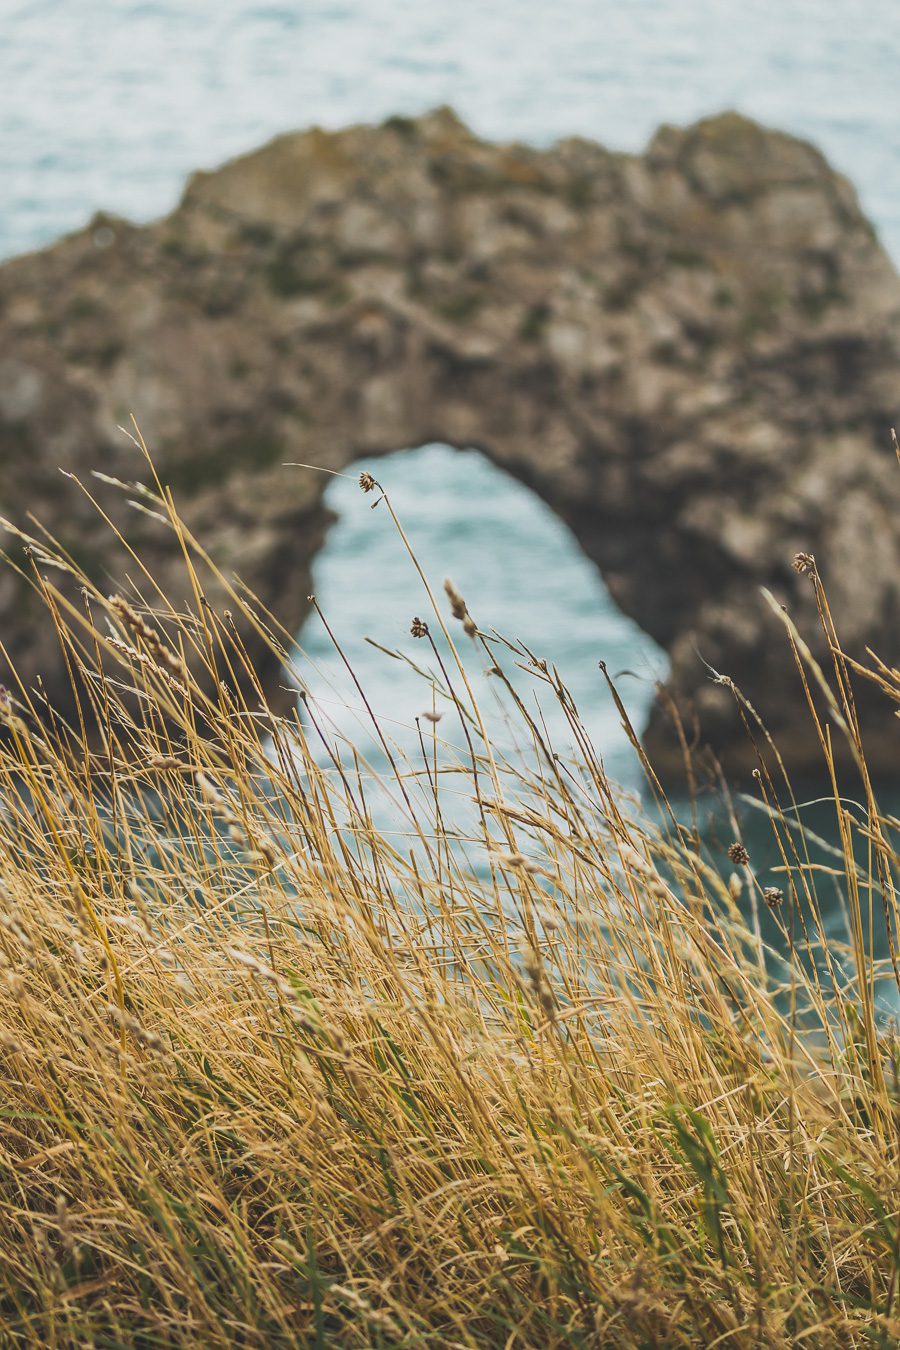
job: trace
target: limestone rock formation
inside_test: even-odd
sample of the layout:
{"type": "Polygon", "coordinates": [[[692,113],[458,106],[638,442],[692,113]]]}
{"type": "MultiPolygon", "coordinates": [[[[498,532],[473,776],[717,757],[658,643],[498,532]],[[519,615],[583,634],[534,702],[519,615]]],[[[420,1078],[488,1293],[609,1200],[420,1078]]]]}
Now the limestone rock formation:
{"type": "MultiPolygon", "coordinates": [[[[819,760],[784,637],[758,593],[767,585],[814,639],[811,585],[790,568],[798,549],[816,554],[848,649],[870,643],[893,662],[900,617],[900,474],[888,438],[900,404],[900,280],[846,183],[812,146],[729,113],[684,129],[663,127],[642,156],[614,154],[587,140],[567,140],[546,151],[479,140],[447,109],[416,119],[393,118],[381,126],[290,134],[214,172],[195,175],[171,216],[143,228],[105,216],[47,249],[0,267],[0,515],[20,524],[31,511],[92,571],[119,579],[125,566],[96,526],[92,507],[59,470],[133,478],[143,467],[118,428],[133,412],[185,514],[224,569],[238,573],[295,630],[305,616],[309,564],[325,533],[324,476],[281,465],[299,460],[338,469],[356,459],[434,440],[478,448],[549,502],[601,570],[616,602],[669,652],[678,700],[733,765],[748,758],[729,691],[711,681],[708,666],[735,678],[766,718],[796,768],[819,760]]],[[[0,576],[1,639],[28,681],[40,676],[51,698],[64,699],[65,670],[48,625],[32,625],[33,604],[8,568],[0,576]]],[[[155,521],[134,514],[128,529],[142,538],[164,585],[177,585],[181,562],[155,521]]],[[[647,738],[664,767],[674,742],[655,714],[647,738]]],[[[875,729],[896,728],[891,709],[874,700],[866,712],[875,729]]],[[[892,770],[895,738],[875,736],[872,754],[892,770]]],[[[92,484],[110,511],[122,495],[92,484]]],[[[246,633],[250,653],[266,666],[252,633],[246,633]]]]}

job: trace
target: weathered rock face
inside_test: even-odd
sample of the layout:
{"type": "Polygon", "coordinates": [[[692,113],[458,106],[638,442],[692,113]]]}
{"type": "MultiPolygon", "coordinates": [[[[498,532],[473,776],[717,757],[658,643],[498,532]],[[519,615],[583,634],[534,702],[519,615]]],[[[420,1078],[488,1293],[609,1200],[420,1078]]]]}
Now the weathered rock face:
{"type": "MultiPolygon", "coordinates": [[[[46,250],[0,267],[0,513],[19,523],[32,511],[93,571],[124,572],[82,495],[57,469],[135,477],[142,465],[117,426],[134,413],[185,514],[224,569],[236,572],[295,629],[305,614],[309,564],[325,533],[324,476],[281,465],[300,460],[338,470],[357,458],[435,440],[478,448],[548,501],[600,568],[618,605],[670,652],[673,688],[733,765],[747,758],[731,699],[699,658],[735,679],[767,719],[796,768],[819,760],[784,637],[758,594],[766,584],[813,635],[812,588],[790,568],[796,550],[817,555],[846,647],[871,644],[894,661],[900,615],[900,475],[888,437],[900,403],[900,281],[846,183],[811,146],[729,113],[684,130],[664,127],[640,158],[614,154],[580,139],[544,151],[481,142],[445,109],[414,121],[285,136],[214,173],[195,175],[172,215],[143,229],[106,217],[46,250]]],[[[23,673],[63,699],[65,675],[48,625],[31,625],[32,606],[9,573],[0,578],[2,638],[23,673]]],[[[147,516],[131,519],[165,587],[181,584],[178,552],[147,516]]],[[[672,742],[655,716],[647,737],[663,762],[672,742]]],[[[872,754],[894,769],[893,737],[875,737],[872,754]]],[[[871,706],[871,721],[896,728],[890,709],[871,706]]]]}

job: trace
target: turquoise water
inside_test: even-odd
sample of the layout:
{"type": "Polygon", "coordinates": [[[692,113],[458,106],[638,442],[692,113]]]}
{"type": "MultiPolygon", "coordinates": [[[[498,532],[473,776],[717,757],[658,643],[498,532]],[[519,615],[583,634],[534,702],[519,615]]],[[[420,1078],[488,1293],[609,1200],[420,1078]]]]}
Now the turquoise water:
{"type": "Polygon", "coordinates": [[[559,0],[308,0],[0,0],[0,176],[4,189],[0,254],[25,250],[79,224],[99,207],[149,219],[174,204],[186,173],[252,147],[277,132],[315,122],[332,126],[451,102],[480,133],[544,143],[574,133],[592,136],[615,148],[638,150],[662,121],[682,122],[731,106],[815,140],[856,185],[895,256],[900,256],[900,191],[898,187],[900,6],[890,0],[559,0]]]}

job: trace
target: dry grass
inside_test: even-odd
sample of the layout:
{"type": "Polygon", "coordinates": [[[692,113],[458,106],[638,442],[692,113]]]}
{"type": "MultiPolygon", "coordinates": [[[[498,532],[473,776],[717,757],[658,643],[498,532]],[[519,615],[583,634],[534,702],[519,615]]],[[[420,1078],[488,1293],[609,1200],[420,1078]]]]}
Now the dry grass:
{"type": "MultiPolygon", "coordinates": [[[[389,772],[377,790],[366,767],[327,735],[233,694],[243,652],[226,617],[198,601],[192,615],[88,590],[83,608],[64,600],[69,562],[42,540],[28,564],[83,687],[83,707],[102,729],[101,749],[14,690],[3,702],[0,756],[0,1315],[3,1343],[48,1346],[863,1346],[896,1344],[900,1167],[895,1045],[876,1020],[866,918],[870,904],[895,922],[893,833],[862,773],[863,819],[834,799],[844,852],[842,883],[855,948],[851,981],[830,982],[815,885],[802,834],[789,827],[790,789],[763,770],[758,785],[784,856],[783,902],[771,894],[782,956],[768,960],[750,913],[768,913],[751,863],[724,881],[690,828],[637,809],[610,784],[553,669],[478,630],[464,602],[420,598],[422,665],[433,665],[447,715],[421,724],[421,758],[404,760],[382,731],[389,772]],[[467,662],[505,669],[518,661],[559,700],[580,753],[571,766],[556,758],[523,703],[517,707],[527,752],[511,763],[493,749],[468,689],[467,662]],[[373,824],[376,794],[390,795],[395,829],[373,824]],[[864,869],[852,854],[860,833],[869,842],[864,869]]],[[[844,662],[835,643],[831,721],[856,737],[844,662]]],[[[195,578],[207,567],[199,547],[171,514],[195,578]]],[[[810,682],[826,684],[789,633],[810,682]]],[[[235,613],[250,602],[234,588],[235,613]]]]}

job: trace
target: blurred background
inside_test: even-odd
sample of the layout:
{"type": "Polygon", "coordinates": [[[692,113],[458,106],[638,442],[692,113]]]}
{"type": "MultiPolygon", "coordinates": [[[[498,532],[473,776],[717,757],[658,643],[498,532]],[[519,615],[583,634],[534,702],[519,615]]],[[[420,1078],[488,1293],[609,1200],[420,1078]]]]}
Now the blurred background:
{"type": "MultiPolygon", "coordinates": [[[[142,0],[0,0],[0,175],[4,186],[0,254],[8,256],[46,244],[102,208],[143,222],[174,207],[188,173],[255,147],[276,133],[317,123],[330,128],[450,104],[480,134],[543,145],[576,133],[621,150],[640,150],[660,122],[684,123],[729,107],[813,140],[854,183],[887,248],[900,260],[900,98],[897,81],[900,7],[885,0],[787,0],[554,0],[478,0],[338,0],[295,4],[142,0]]],[[[636,783],[638,769],[596,672],[599,658],[624,675],[621,689],[639,723],[666,665],[660,652],[609,600],[600,577],[545,505],[479,456],[433,446],[403,448],[378,468],[434,581],[453,575],[483,627],[495,625],[559,664],[613,776],[636,783]]],[[[423,700],[422,684],[364,640],[366,634],[389,648],[401,644],[422,593],[384,513],[371,513],[352,479],[335,481],[327,500],[340,517],[316,566],[316,595],[353,659],[377,712],[407,727],[423,700]],[[362,558],[370,584],[358,585],[362,558]]],[[[324,711],[337,727],[357,737],[355,696],[314,619],[301,636],[324,711]]]]}

